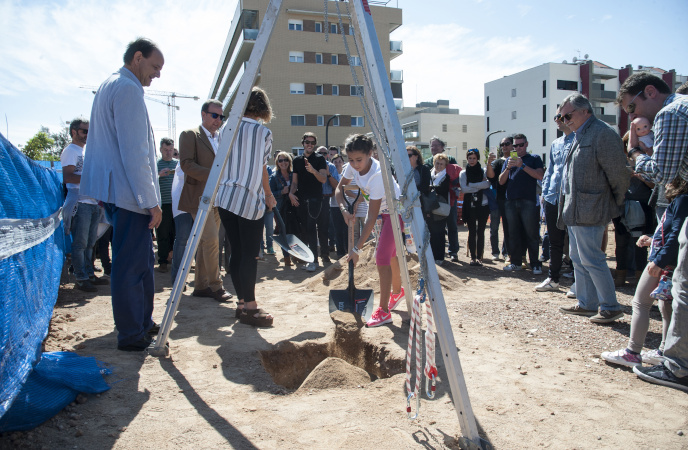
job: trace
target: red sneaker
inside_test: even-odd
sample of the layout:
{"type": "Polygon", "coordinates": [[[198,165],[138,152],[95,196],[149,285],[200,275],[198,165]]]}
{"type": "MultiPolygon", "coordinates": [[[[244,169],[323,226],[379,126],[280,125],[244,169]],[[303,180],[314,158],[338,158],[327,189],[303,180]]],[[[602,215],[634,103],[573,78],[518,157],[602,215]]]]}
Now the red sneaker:
{"type": "Polygon", "coordinates": [[[370,319],[368,320],[367,325],[369,327],[376,327],[388,323],[392,322],[391,312],[385,312],[380,306],[374,310],[370,319]]]}
{"type": "Polygon", "coordinates": [[[399,304],[401,300],[405,298],[405,293],[404,288],[402,285],[400,292],[397,294],[392,293],[391,292],[389,301],[388,308],[390,312],[396,308],[399,304]]]}

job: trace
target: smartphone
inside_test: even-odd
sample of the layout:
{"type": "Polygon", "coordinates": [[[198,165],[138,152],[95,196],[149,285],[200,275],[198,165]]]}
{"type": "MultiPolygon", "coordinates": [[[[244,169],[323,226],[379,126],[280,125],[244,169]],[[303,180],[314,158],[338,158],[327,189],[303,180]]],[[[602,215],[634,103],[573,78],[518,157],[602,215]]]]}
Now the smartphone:
{"type": "Polygon", "coordinates": [[[517,151],[511,151],[510,154],[510,158],[513,159],[517,159],[518,157],[517,151]]]}

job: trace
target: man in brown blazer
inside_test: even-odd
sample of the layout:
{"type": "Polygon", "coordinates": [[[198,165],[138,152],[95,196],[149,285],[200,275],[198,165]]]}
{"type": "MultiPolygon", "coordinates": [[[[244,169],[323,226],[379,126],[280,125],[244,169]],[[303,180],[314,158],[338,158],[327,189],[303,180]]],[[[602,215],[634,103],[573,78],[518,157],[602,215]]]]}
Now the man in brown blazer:
{"type": "MultiPolygon", "coordinates": [[[[199,127],[184,131],[180,134],[179,143],[180,164],[185,176],[184,183],[179,202],[179,210],[190,213],[195,220],[201,197],[219,146],[219,135],[218,131],[224,120],[222,103],[216,100],[208,100],[201,106],[202,123],[199,127]]],[[[219,250],[218,231],[220,224],[220,218],[216,207],[210,207],[207,220],[201,236],[196,256],[195,280],[193,296],[202,297],[209,297],[221,302],[228,300],[232,295],[226,292],[223,287],[219,266],[219,250]]]]}

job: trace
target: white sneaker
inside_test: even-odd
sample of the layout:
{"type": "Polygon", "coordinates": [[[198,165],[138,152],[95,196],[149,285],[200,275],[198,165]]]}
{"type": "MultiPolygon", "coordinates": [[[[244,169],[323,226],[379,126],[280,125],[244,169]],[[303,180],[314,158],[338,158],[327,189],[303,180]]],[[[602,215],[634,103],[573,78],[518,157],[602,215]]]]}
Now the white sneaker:
{"type": "Polygon", "coordinates": [[[541,275],[542,273],[542,268],[540,267],[536,267],[532,269],[532,273],[535,275],[541,275]]]}
{"type": "Polygon", "coordinates": [[[567,273],[562,273],[562,277],[571,279],[575,277],[574,276],[573,272],[565,272],[567,273]]]}
{"type": "Polygon", "coordinates": [[[509,264],[505,266],[504,266],[503,270],[506,271],[518,271],[522,270],[522,266],[513,264],[509,264]]]}
{"type": "Polygon", "coordinates": [[[559,285],[559,283],[557,282],[552,281],[551,278],[548,278],[545,280],[540,284],[535,287],[535,291],[539,292],[558,291],[559,285]]]}
{"type": "Polygon", "coordinates": [[[651,349],[653,350],[642,351],[641,353],[642,361],[651,365],[656,365],[663,364],[666,358],[663,356],[663,352],[658,349],[651,349]]]}
{"type": "Polygon", "coordinates": [[[498,254],[494,255],[492,255],[492,261],[500,261],[500,255],[498,254]]]}
{"type": "Polygon", "coordinates": [[[575,299],[577,297],[576,292],[576,286],[575,282],[574,282],[567,293],[566,295],[568,299],[569,298],[575,299]]]}
{"type": "Polygon", "coordinates": [[[306,265],[306,269],[305,270],[309,272],[313,272],[316,271],[317,267],[318,267],[316,263],[315,262],[311,262],[306,265]]]}
{"type": "Polygon", "coordinates": [[[600,356],[604,360],[613,364],[622,365],[628,367],[642,366],[642,357],[638,355],[631,354],[627,349],[621,349],[616,351],[610,352],[602,352],[600,356]]]}

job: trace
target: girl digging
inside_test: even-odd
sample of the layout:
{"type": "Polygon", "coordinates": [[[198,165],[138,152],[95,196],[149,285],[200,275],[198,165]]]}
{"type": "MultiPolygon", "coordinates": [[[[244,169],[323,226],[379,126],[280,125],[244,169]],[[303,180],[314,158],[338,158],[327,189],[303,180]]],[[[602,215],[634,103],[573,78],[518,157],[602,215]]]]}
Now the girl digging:
{"type": "MultiPolygon", "coordinates": [[[[401,280],[389,210],[385,197],[385,189],[380,164],[372,155],[373,151],[373,141],[364,135],[350,135],[345,142],[345,148],[349,163],[339,183],[335,193],[336,199],[345,221],[349,226],[353,226],[355,218],[348,211],[343,197],[345,188],[353,180],[369,203],[368,215],[359,239],[349,251],[347,261],[352,260],[355,266],[358,262],[360,250],[370,235],[373,229],[379,213],[382,217],[382,224],[380,236],[377,245],[375,258],[380,280],[380,306],[374,310],[370,319],[367,323],[367,327],[374,327],[392,322],[391,312],[405,295],[401,280]]],[[[394,197],[398,198],[400,194],[399,187],[393,179],[394,189],[394,197]]],[[[400,220],[398,214],[395,220],[400,220]]]]}

